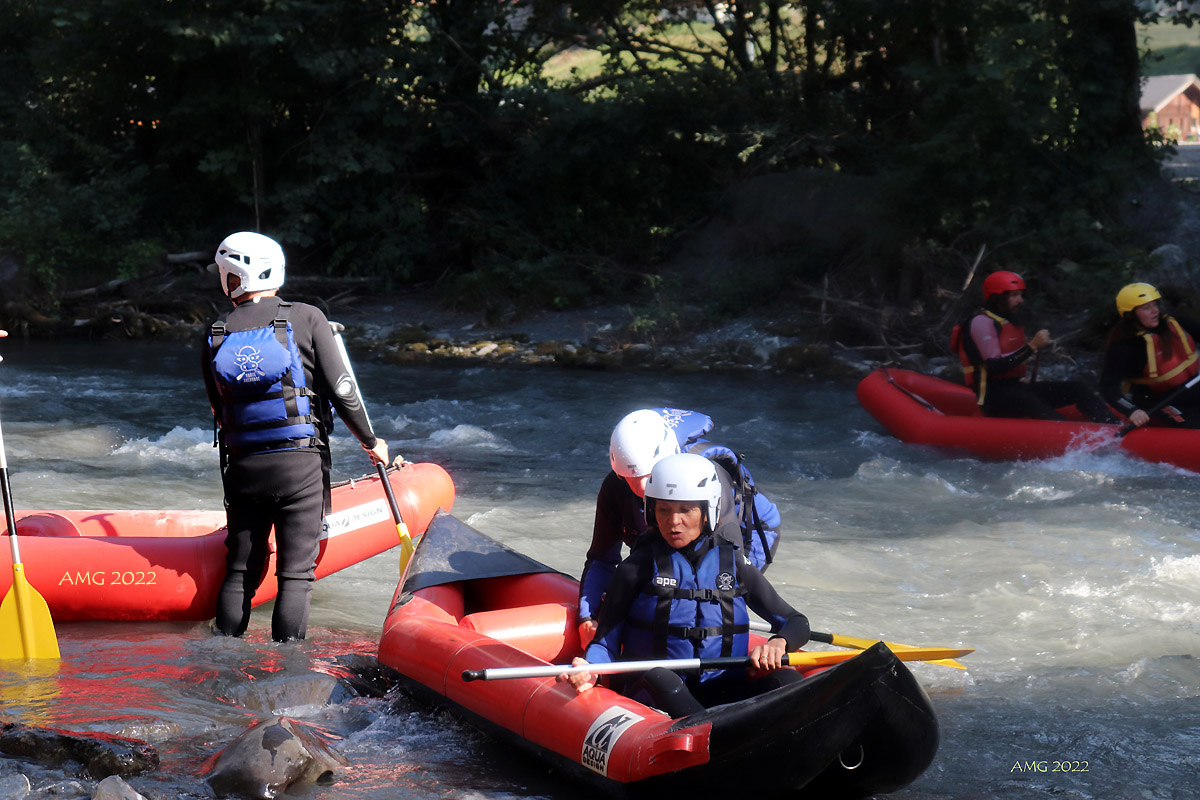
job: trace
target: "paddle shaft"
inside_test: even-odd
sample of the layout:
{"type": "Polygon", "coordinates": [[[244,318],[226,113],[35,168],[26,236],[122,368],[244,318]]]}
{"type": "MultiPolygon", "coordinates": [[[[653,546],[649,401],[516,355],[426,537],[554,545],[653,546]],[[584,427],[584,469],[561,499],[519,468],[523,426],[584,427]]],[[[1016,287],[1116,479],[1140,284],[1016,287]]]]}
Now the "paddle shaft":
{"type": "Polygon", "coordinates": [[[21,560],[17,542],[15,512],[11,494],[11,488],[9,478],[9,474],[3,437],[2,427],[0,427],[0,489],[3,495],[3,502],[7,529],[9,536],[13,565],[19,564],[21,560]]]}
{"type": "Polygon", "coordinates": [[[882,370],[885,377],[889,382],[903,393],[917,402],[927,409],[941,415],[945,415],[942,411],[924,398],[896,382],[889,373],[885,366],[882,370]]]}
{"type": "Polygon", "coordinates": [[[382,484],[400,539],[402,551],[401,573],[411,556],[414,548],[409,531],[400,513],[393,489],[387,474],[387,469],[383,463],[377,463],[376,468],[382,484]]]}
{"type": "MultiPolygon", "coordinates": [[[[814,631],[810,631],[809,637],[811,641],[859,650],[864,650],[883,640],[852,637],[837,634],[814,631]]],[[[774,631],[768,623],[752,619],[750,623],[750,630],[757,632],[769,633],[774,631]]],[[[966,670],[964,665],[952,659],[939,659],[930,661],[936,664],[966,670]]],[[[915,646],[886,641],[882,642],[893,651],[912,650],[915,646]]]]}
{"type": "MultiPolygon", "coordinates": [[[[556,665],[465,670],[462,674],[463,681],[553,677],[565,674],[620,674],[646,671],[657,668],[664,668],[679,672],[715,670],[752,666],[751,658],[747,657],[727,657],[649,660],[588,664],[578,666],[556,665]]],[[[784,654],[784,666],[829,666],[847,661],[862,654],[856,651],[830,651],[826,652],[797,652],[784,654]]],[[[902,649],[893,653],[898,660],[905,661],[938,660],[962,656],[974,651],[968,648],[931,648],[902,649]]]]}
{"type": "MultiPolygon", "coordinates": [[[[837,634],[815,631],[810,631],[808,640],[821,643],[838,646],[851,647],[857,649],[865,649],[883,640],[848,637],[837,634]]],[[[752,620],[749,625],[751,631],[766,633],[774,633],[774,628],[768,623],[756,620],[752,620]]],[[[908,648],[912,646],[889,642],[883,643],[890,648],[908,648]]]]}
{"type": "MultiPolygon", "coordinates": [[[[1169,405],[1187,390],[1200,383],[1200,373],[1186,383],[1171,392],[1146,412],[1148,416],[1151,416],[1169,405]]],[[[1123,437],[1138,426],[1131,423],[1127,423],[1118,432],[1117,437],[1123,437]]]]}

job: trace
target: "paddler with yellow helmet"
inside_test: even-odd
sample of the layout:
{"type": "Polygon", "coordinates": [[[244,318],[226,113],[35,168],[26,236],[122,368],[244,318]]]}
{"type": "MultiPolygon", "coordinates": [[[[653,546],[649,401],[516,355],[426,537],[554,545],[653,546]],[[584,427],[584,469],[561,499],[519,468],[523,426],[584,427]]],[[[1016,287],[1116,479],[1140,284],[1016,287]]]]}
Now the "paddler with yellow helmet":
{"type": "MultiPolygon", "coordinates": [[[[1132,283],[1123,287],[1116,296],[1116,306],[1120,319],[1107,336],[1100,385],[1101,395],[1115,408],[1127,416],[1132,424],[1139,427],[1151,420],[1148,411],[1200,373],[1200,361],[1196,348],[1196,338],[1200,333],[1200,325],[1192,321],[1167,315],[1160,306],[1162,296],[1156,287],[1148,283],[1132,283]]],[[[1155,415],[1170,425],[1200,429],[1200,387],[1183,391],[1155,415]]]]}

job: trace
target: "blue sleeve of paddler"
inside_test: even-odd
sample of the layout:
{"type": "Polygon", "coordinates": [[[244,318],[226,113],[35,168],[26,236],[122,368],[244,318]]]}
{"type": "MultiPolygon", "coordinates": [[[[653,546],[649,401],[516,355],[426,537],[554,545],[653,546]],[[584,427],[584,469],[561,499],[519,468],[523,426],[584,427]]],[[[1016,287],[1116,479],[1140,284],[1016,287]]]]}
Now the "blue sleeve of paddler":
{"type": "Polygon", "coordinates": [[[591,619],[596,619],[598,615],[601,601],[616,569],[616,565],[606,560],[596,559],[587,559],[585,563],[580,582],[580,592],[578,614],[578,620],[582,622],[591,619]]]}
{"type": "Polygon", "coordinates": [[[585,650],[584,658],[590,663],[611,663],[616,661],[621,651],[621,640],[623,635],[624,623],[623,617],[614,620],[610,617],[607,621],[611,624],[599,626],[595,637],[585,650]]]}
{"type": "Polygon", "coordinates": [[[755,494],[754,501],[755,509],[764,529],[768,530],[779,531],[782,523],[781,515],[777,506],[768,498],[760,492],[755,494]]]}
{"type": "MultiPolygon", "coordinates": [[[[598,617],[595,636],[586,651],[585,658],[592,663],[608,663],[616,660],[623,652],[624,629],[634,603],[638,597],[642,587],[646,586],[653,577],[654,565],[652,548],[643,548],[634,551],[618,568],[608,588],[605,600],[598,617]]],[[[643,654],[633,654],[636,659],[643,654]]]]}
{"type": "Polygon", "coordinates": [[[618,487],[624,485],[622,480],[610,472],[598,492],[592,537],[581,576],[578,621],[597,619],[602,598],[621,560],[623,537],[623,526],[620,512],[618,487]]]}

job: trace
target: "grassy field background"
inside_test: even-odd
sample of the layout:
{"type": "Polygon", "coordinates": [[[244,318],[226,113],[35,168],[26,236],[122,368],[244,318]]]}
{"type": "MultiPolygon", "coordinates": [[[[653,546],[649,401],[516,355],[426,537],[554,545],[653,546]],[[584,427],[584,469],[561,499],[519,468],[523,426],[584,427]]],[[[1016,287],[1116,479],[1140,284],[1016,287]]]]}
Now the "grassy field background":
{"type": "MultiPolygon", "coordinates": [[[[1143,67],[1143,76],[1182,74],[1200,74],[1200,28],[1164,23],[1137,26],[1140,43],[1151,51],[1143,67]]],[[[578,47],[559,54],[546,64],[544,74],[553,81],[565,84],[594,77],[600,73],[604,57],[599,51],[578,47]]],[[[678,25],[669,29],[665,38],[669,43],[683,47],[716,46],[718,37],[709,26],[698,24],[692,26],[678,25]]]]}
{"type": "Polygon", "coordinates": [[[1200,28],[1164,23],[1158,23],[1150,26],[1139,25],[1138,30],[1140,41],[1152,51],[1143,68],[1143,75],[1148,76],[1183,74],[1200,74],[1200,28]]]}

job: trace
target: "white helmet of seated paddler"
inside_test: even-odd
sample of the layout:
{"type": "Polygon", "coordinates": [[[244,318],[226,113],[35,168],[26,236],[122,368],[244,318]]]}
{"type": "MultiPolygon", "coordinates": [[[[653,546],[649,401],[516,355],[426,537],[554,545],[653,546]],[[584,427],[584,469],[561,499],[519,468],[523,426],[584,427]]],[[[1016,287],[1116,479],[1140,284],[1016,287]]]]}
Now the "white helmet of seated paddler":
{"type": "Polygon", "coordinates": [[[284,284],[285,268],[285,258],[281,246],[274,240],[257,232],[244,231],[229,235],[218,245],[214,264],[209,267],[210,271],[219,271],[221,285],[227,296],[236,299],[247,293],[266,291],[279,288],[284,284]],[[231,290],[229,278],[232,274],[238,277],[238,285],[231,290]]]}
{"type": "Polygon", "coordinates": [[[642,477],[650,474],[656,463],[665,457],[680,453],[679,440],[661,415],[651,409],[642,409],[626,415],[615,427],[610,438],[610,463],[614,472],[619,476],[626,479],[642,477]]]}
{"type": "Polygon", "coordinates": [[[703,504],[706,512],[707,530],[712,531],[716,521],[720,518],[722,487],[715,463],[698,454],[682,453],[663,458],[653,468],[645,487],[646,500],[662,500],[678,502],[694,502],[703,504]]]}

